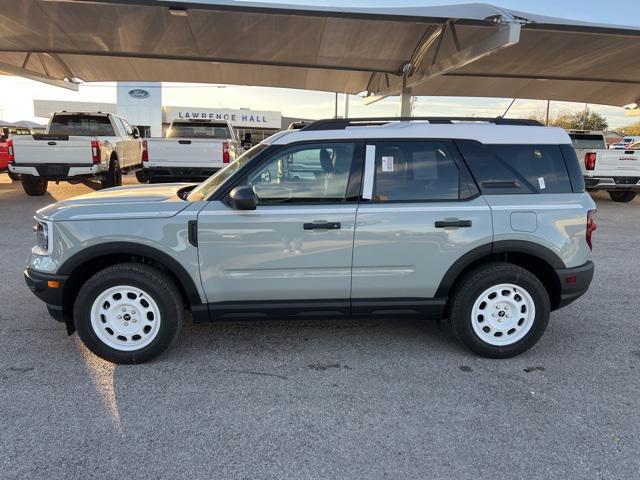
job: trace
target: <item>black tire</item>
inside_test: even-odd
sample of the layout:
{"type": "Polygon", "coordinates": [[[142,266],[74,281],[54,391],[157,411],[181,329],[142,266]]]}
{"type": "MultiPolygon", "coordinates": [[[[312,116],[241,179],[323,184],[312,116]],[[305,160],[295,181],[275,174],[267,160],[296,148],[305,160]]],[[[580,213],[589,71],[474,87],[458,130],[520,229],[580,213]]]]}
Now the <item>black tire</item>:
{"type": "Polygon", "coordinates": [[[627,203],[632,201],[636,196],[636,192],[630,191],[609,191],[608,193],[613,201],[623,203],[627,203]]]}
{"type": "Polygon", "coordinates": [[[135,173],[137,181],[140,183],[147,183],[148,179],[146,175],[143,170],[137,170],[135,173]]]}
{"type": "Polygon", "coordinates": [[[41,196],[45,194],[47,190],[48,186],[48,181],[36,176],[30,175],[21,175],[20,178],[23,188],[26,193],[31,196],[41,196]]]}
{"type": "Polygon", "coordinates": [[[14,173],[9,171],[8,174],[9,178],[13,181],[15,182],[20,180],[21,176],[20,174],[14,173]]]}
{"type": "MultiPolygon", "coordinates": [[[[546,289],[537,277],[527,270],[516,265],[508,263],[493,262],[478,266],[464,275],[459,281],[451,298],[449,309],[449,318],[452,332],[459,341],[471,351],[481,356],[491,358],[508,358],[521,354],[536,344],[543,334],[548,324],[550,313],[550,301],[546,289]],[[504,345],[493,345],[483,340],[474,330],[472,322],[483,322],[484,318],[472,319],[472,313],[474,304],[485,291],[493,286],[507,283],[515,285],[526,291],[533,301],[535,312],[531,326],[527,333],[521,338],[513,343],[504,345]]],[[[513,294],[504,290],[505,295],[513,294]]],[[[484,328],[490,328],[486,324],[484,328]]]]}
{"type": "Polygon", "coordinates": [[[84,343],[94,354],[108,361],[118,364],[135,364],[149,361],[166,351],[176,340],[184,322],[184,304],[178,288],[170,278],[158,270],[140,263],[125,263],[108,267],[92,276],[80,289],[74,305],[74,321],[77,332],[84,343]],[[161,321],[156,334],[152,341],[138,349],[126,351],[115,348],[101,340],[92,325],[91,310],[96,299],[107,290],[118,286],[128,286],[141,289],[154,301],[158,308],[161,321]]]}
{"type": "Polygon", "coordinates": [[[110,188],[120,186],[122,185],[122,174],[118,159],[112,159],[109,166],[109,170],[106,176],[101,183],[102,188],[110,188]]]}

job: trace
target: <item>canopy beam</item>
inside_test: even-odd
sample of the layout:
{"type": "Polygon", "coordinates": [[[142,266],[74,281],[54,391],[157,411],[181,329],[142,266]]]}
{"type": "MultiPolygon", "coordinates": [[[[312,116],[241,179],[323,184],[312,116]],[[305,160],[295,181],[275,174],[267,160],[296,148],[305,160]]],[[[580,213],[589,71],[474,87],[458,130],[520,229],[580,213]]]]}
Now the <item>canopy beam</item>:
{"type": "Polygon", "coordinates": [[[1,62],[0,63],[0,73],[16,76],[59,87],[74,91],[78,91],[79,89],[78,84],[66,79],[62,80],[51,77],[47,75],[24,68],[17,67],[13,65],[1,62]]]}

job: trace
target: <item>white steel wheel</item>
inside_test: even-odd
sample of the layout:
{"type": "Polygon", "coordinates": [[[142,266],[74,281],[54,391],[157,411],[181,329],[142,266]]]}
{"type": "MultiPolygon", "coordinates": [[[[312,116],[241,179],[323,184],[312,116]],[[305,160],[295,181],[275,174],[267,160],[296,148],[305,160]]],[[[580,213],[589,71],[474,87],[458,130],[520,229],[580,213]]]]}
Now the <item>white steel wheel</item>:
{"type": "Polygon", "coordinates": [[[526,336],[533,326],[536,314],[534,301],[531,295],[522,287],[514,284],[504,283],[490,287],[480,294],[473,305],[471,313],[471,320],[474,333],[484,342],[493,346],[505,346],[514,344],[526,336]]]}
{"type": "Polygon", "coordinates": [[[155,338],[160,330],[161,318],[159,307],[156,302],[148,293],[141,289],[133,286],[120,285],[109,288],[98,295],[92,305],[90,312],[91,326],[98,339],[106,345],[116,350],[123,351],[132,351],[141,349],[150,344],[155,338]]]}

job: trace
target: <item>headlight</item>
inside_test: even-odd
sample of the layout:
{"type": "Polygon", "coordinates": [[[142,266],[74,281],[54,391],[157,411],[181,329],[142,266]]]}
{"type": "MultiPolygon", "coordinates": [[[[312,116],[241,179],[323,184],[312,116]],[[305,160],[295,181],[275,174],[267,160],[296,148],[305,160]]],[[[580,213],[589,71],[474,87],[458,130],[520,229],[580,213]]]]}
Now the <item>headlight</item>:
{"type": "Polygon", "coordinates": [[[48,222],[41,221],[36,219],[36,223],[33,228],[35,237],[36,249],[40,251],[36,252],[42,255],[50,253],[50,228],[48,222]]]}

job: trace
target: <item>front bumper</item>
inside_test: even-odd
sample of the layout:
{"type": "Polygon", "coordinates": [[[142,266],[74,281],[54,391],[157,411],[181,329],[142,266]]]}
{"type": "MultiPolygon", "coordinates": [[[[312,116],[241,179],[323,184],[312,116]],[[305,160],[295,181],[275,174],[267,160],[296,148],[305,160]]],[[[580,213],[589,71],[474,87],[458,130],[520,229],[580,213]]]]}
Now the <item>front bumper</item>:
{"type": "Polygon", "coordinates": [[[585,186],[587,190],[596,191],[620,191],[624,190],[629,191],[640,191],[640,177],[585,177],[585,186]]]}
{"type": "Polygon", "coordinates": [[[201,181],[206,179],[218,171],[222,167],[145,167],[139,171],[143,181],[156,179],[168,181],[201,181]]]}
{"type": "Polygon", "coordinates": [[[563,307],[571,303],[583,295],[588,289],[592,280],[594,272],[594,265],[592,261],[589,261],[582,266],[565,269],[557,269],[556,273],[560,282],[560,300],[557,308],[563,307]]]}
{"type": "Polygon", "coordinates": [[[63,293],[65,284],[68,278],[68,275],[57,275],[40,272],[27,267],[24,271],[24,277],[28,287],[37,297],[46,303],[50,315],[56,320],[62,322],[69,320],[67,316],[71,314],[63,309],[64,302],[63,293]]]}

